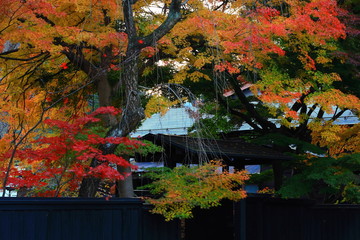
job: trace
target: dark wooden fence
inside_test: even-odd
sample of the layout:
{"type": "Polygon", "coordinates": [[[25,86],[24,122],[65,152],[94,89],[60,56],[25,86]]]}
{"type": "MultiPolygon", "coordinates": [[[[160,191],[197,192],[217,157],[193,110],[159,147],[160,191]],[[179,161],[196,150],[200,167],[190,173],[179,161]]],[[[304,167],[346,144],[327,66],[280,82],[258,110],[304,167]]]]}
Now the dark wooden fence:
{"type": "Polygon", "coordinates": [[[360,240],[360,205],[317,205],[315,202],[303,200],[292,200],[270,199],[262,198],[250,199],[243,204],[246,204],[246,224],[252,228],[248,230],[246,239],[277,240],[285,240],[289,239],[296,240],[360,240]],[[259,219],[254,216],[261,216],[259,219]]]}
{"type": "Polygon", "coordinates": [[[149,213],[141,200],[137,199],[111,199],[107,201],[103,199],[78,199],[20,198],[2,198],[0,201],[0,240],[175,240],[179,239],[179,221],[165,222],[160,216],[154,215],[149,213]]]}
{"type": "Polygon", "coordinates": [[[360,205],[318,205],[315,201],[290,199],[288,200],[257,196],[255,197],[250,197],[237,203],[227,202],[225,201],[221,207],[207,210],[196,210],[194,219],[186,220],[186,240],[195,240],[200,239],[215,240],[219,239],[234,240],[360,240],[360,205]]]}
{"type": "Polygon", "coordinates": [[[246,199],[236,203],[225,201],[221,207],[206,210],[196,209],[194,213],[195,217],[180,224],[180,221],[165,222],[162,216],[150,214],[148,211],[150,206],[144,205],[140,199],[111,199],[107,201],[103,199],[90,199],[8,198],[0,198],[0,240],[181,240],[288,240],[360,240],[360,205],[317,205],[314,201],[302,200],[287,200],[254,196],[246,199]]]}

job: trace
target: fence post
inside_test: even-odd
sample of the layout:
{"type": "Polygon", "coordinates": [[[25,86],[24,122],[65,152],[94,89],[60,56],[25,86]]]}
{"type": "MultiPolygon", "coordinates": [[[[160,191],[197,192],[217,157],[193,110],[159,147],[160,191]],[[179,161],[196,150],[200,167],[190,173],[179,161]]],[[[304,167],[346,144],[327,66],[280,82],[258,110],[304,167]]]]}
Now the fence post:
{"type": "Polygon", "coordinates": [[[234,202],[233,205],[233,209],[234,209],[233,213],[234,229],[234,240],[246,240],[246,199],[243,199],[238,202],[234,202]]]}

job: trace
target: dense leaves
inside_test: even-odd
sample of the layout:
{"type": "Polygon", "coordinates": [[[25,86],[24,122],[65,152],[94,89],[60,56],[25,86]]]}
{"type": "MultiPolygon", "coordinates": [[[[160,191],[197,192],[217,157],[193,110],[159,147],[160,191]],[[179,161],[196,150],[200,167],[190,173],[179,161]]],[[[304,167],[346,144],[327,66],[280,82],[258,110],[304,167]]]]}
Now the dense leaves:
{"type": "Polygon", "coordinates": [[[222,199],[228,199],[236,201],[246,197],[246,192],[241,188],[244,182],[248,177],[246,172],[242,171],[231,173],[223,169],[223,166],[220,162],[215,161],[199,166],[190,167],[186,166],[177,167],[173,169],[166,168],[154,169],[145,175],[155,181],[143,187],[146,189],[150,189],[151,193],[160,197],[158,198],[149,199],[148,202],[155,205],[151,212],[161,214],[169,221],[176,218],[187,218],[192,217],[192,211],[195,207],[206,208],[219,206],[222,199]]]}
{"type": "Polygon", "coordinates": [[[101,179],[113,182],[117,180],[121,180],[127,177],[127,173],[119,173],[116,169],[117,166],[137,168],[118,155],[104,153],[98,147],[99,144],[120,144],[128,149],[132,149],[137,148],[143,144],[138,141],[125,138],[102,137],[94,132],[91,126],[100,121],[99,114],[110,114],[117,115],[120,111],[112,107],[103,107],[88,115],[76,118],[70,121],[54,120],[48,119],[43,122],[49,127],[45,130],[50,132],[49,136],[44,137],[39,133],[39,138],[30,143],[30,148],[26,147],[17,151],[15,157],[18,163],[11,170],[10,178],[8,180],[8,185],[19,189],[26,188],[28,192],[28,196],[45,196],[49,197],[68,196],[74,196],[82,179],[86,177],[94,176],[101,179]],[[94,168],[89,167],[89,162],[94,158],[98,159],[102,163],[94,168]]]}
{"type": "Polygon", "coordinates": [[[360,179],[358,175],[360,169],[359,154],[350,154],[344,157],[338,159],[325,157],[308,159],[304,165],[297,169],[298,174],[289,179],[279,192],[279,194],[285,197],[297,198],[300,197],[306,197],[318,200],[319,202],[332,203],[359,203],[360,179]]]}

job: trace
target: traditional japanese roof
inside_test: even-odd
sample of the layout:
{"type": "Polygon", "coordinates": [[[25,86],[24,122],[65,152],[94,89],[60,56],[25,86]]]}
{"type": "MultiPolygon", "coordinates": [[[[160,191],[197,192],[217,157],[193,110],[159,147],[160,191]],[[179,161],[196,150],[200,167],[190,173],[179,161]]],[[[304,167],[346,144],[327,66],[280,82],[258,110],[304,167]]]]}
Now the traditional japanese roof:
{"type": "Polygon", "coordinates": [[[156,134],[167,134],[180,135],[187,134],[189,128],[194,124],[195,120],[189,116],[188,112],[186,107],[182,107],[180,108],[170,108],[167,113],[163,115],[159,113],[154,114],[149,118],[146,119],[142,124],[135,132],[131,133],[131,136],[134,137],[143,136],[149,133],[156,134]]]}
{"type": "Polygon", "coordinates": [[[157,134],[148,134],[141,138],[151,141],[156,144],[162,146],[171,146],[188,153],[199,155],[202,154],[206,154],[210,158],[219,158],[232,161],[235,160],[241,160],[245,161],[250,160],[255,163],[271,162],[275,160],[291,160],[291,157],[267,147],[245,142],[245,141],[239,138],[233,139],[211,139],[197,138],[186,136],[181,136],[157,134]]]}

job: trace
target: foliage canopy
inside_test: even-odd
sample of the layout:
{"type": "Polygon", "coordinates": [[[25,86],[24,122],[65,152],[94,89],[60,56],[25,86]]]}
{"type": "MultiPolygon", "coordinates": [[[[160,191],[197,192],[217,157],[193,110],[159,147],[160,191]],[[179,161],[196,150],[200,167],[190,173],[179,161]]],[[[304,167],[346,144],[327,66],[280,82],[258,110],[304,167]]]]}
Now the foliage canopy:
{"type": "MultiPolygon", "coordinates": [[[[269,143],[276,136],[283,136],[290,141],[285,151],[290,151],[289,144],[293,144],[301,158],[292,166],[303,178],[320,181],[340,191],[351,187],[341,182],[334,183],[326,179],[339,168],[350,174],[359,174],[344,159],[351,158],[354,164],[359,148],[359,124],[339,125],[335,122],[347,112],[359,117],[359,57],[356,53],[359,49],[359,11],[355,1],[315,0],[271,0],[265,1],[249,0],[227,1],[175,0],[167,1],[65,0],[30,0],[22,1],[0,0],[0,60],[1,121],[8,123],[7,132],[0,141],[1,166],[5,173],[3,183],[5,187],[15,165],[26,167],[29,159],[20,158],[31,153],[28,148],[39,154],[42,150],[41,144],[50,144],[52,132],[47,132],[46,123],[59,124],[63,121],[71,121],[98,107],[114,106],[123,110],[120,116],[101,114],[106,139],[125,137],[138,126],[146,113],[163,112],[173,103],[182,104],[182,96],[169,99],[159,96],[149,97],[147,103],[141,101],[142,94],[139,87],[153,90],[164,84],[181,84],[196,93],[199,101],[206,100],[212,103],[204,105],[203,111],[214,116],[211,120],[200,120],[201,112],[193,115],[205,124],[216,125],[218,121],[224,131],[246,124],[260,135],[275,133],[279,135],[267,135],[269,143]],[[313,158],[305,151],[312,144],[325,150],[326,158],[313,158]],[[315,174],[313,170],[324,163],[330,175],[315,174]],[[249,89],[253,92],[251,97],[245,94],[249,89]],[[34,142],[40,133],[45,136],[34,142]],[[22,155],[17,155],[22,151],[27,151],[22,155]],[[232,92],[231,97],[224,93],[232,92]]],[[[86,197],[94,196],[99,182],[95,177],[84,179],[79,190],[79,195],[86,197]]],[[[114,154],[118,142],[104,143],[97,138],[104,155],[114,154]]],[[[93,169],[102,166],[101,156],[95,156],[88,162],[93,169]]],[[[67,140],[73,144],[81,140],[66,134],[67,140]]],[[[354,179],[347,183],[357,184],[354,179]]]]}

